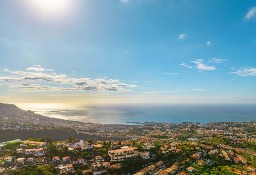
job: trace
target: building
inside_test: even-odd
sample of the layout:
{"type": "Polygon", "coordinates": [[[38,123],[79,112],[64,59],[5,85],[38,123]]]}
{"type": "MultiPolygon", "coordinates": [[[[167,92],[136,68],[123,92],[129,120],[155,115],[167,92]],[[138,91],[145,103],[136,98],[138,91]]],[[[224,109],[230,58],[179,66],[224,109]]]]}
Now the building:
{"type": "Polygon", "coordinates": [[[40,148],[36,149],[25,149],[24,153],[26,154],[24,155],[30,156],[28,155],[40,156],[44,156],[45,154],[44,149],[43,148],[40,148]]]}
{"type": "Polygon", "coordinates": [[[104,158],[101,156],[95,156],[95,162],[104,162],[104,158]]]}
{"type": "Polygon", "coordinates": [[[63,158],[62,156],[63,163],[66,164],[70,164],[71,162],[71,160],[69,156],[64,156],[63,158]]]}
{"type": "Polygon", "coordinates": [[[16,160],[16,164],[19,166],[23,166],[25,164],[25,160],[27,159],[24,158],[17,158],[16,160]]]}
{"type": "Polygon", "coordinates": [[[79,147],[80,148],[84,148],[84,141],[82,140],[78,141],[80,142],[70,144],[71,149],[72,148],[76,148],[79,147]]]}
{"type": "Polygon", "coordinates": [[[0,175],[5,175],[6,173],[6,169],[2,167],[0,167],[0,175]]]}
{"type": "Polygon", "coordinates": [[[13,159],[13,157],[11,156],[6,157],[4,159],[4,163],[7,164],[12,163],[13,159]]]}
{"type": "Polygon", "coordinates": [[[142,151],[144,152],[139,152],[139,156],[144,159],[149,159],[150,157],[150,153],[147,151],[142,151]]]}
{"type": "Polygon", "coordinates": [[[32,157],[29,158],[28,157],[26,163],[29,164],[33,164],[34,162],[34,158],[32,157]]]}
{"type": "Polygon", "coordinates": [[[127,147],[119,149],[116,150],[112,150],[108,151],[109,157],[110,155],[111,159],[112,162],[117,161],[122,161],[127,159],[132,158],[139,156],[139,151],[138,153],[137,148],[133,147],[127,147]]]}

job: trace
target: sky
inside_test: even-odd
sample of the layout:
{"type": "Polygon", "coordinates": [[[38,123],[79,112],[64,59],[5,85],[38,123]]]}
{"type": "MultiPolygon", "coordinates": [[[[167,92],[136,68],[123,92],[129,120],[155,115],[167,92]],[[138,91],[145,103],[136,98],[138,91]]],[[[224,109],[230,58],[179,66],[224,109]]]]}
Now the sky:
{"type": "Polygon", "coordinates": [[[256,103],[256,1],[252,0],[158,0],[18,0],[0,0],[0,102],[9,103],[75,103],[79,104],[142,103],[256,103]]]}

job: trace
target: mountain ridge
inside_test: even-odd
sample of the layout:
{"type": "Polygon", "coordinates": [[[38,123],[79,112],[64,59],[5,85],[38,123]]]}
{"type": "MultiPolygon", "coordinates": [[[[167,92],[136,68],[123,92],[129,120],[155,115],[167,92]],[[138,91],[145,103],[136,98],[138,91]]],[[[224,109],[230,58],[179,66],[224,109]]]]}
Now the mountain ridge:
{"type": "Polygon", "coordinates": [[[34,112],[30,110],[23,110],[13,104],[0,103],[0,120],[3,121],[9,121],[14,122],[18,124],[23,124],[27,122],[28,124],[30,123],[43,126],[56,125],[61,125],[59,126],[70,124],[87,124],[80,122],[54,118],[37,114],[34,112]]]}

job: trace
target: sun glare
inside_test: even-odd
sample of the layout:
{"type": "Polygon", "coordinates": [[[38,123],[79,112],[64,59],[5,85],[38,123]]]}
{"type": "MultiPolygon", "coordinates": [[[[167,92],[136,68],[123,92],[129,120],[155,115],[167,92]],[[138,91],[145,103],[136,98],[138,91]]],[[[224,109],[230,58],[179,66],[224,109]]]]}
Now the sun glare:
{"type": "Polygon", "coordinates": [[[71,5],[71,0],[27,0],[28,3],[31,8],[38,13],[45,16],[61,16],[68,12],[69,8],[71,5]]]}

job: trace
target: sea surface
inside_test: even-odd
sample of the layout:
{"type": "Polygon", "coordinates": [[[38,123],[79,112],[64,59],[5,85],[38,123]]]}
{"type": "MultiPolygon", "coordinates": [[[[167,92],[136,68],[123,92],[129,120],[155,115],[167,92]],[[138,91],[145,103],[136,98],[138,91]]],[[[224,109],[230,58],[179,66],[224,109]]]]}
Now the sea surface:
{"type": "Polygon", "coordinates": [[[73,107],[57,105],[50,105],[37,105],[34,108],[33,105],[21,106],[17,105],[20,107],[27,110],[31,110],[35,112],[46,116],[64,119],[84,122],[88,122],[108,124],[129,124],[126,122],[142,122],[146,121],[163,122],[179,123],[184,122],[198,122],[202,123],[213,122],[224,122],[247,121],[256,121],[256,104],[194,104],[190,105],[186,104],[171,104],[159,105],[161,104],[153,105],[101,105],[95,106],[73,107]]]}

